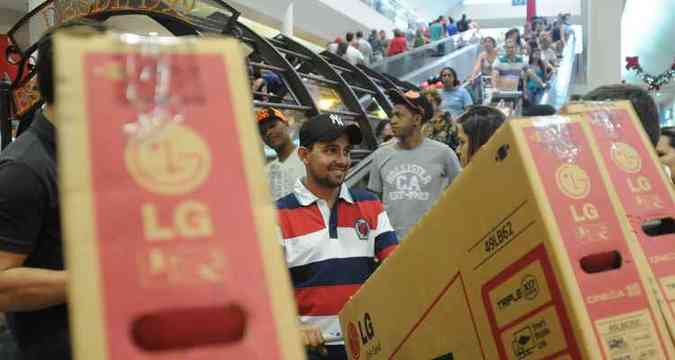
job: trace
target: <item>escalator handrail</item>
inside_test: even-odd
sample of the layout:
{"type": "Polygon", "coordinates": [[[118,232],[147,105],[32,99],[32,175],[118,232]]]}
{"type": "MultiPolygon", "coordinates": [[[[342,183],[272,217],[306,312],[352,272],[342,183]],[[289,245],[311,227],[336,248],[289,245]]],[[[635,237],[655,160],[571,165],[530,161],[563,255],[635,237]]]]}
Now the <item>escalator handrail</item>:
{"type": "Polygon", "coordinates": [[[354,186],[366,176],[370,171],[370,167],[374,159],[374,155],[375,151],[373,151],[361,160],[360,160],[356,166],[351,167],[346,177],[344,182],[349,189],[354,186]]]}
{"type": "Polygon", "coordinates": [[[575,55],[576,41],[577,41],[575,32],[571,32],[565,48],[563,50],[563,56],[558,67],[558,70],[554,76],[550,81],[551,86],[545,92],[540,103],[550,105],[557,109],[559,109],[569,98],[569,87],[573,84],[575,72],[574,69],[577,56],[575,55]],[[562,90],[562,94],[558,93],[562,90]]]}

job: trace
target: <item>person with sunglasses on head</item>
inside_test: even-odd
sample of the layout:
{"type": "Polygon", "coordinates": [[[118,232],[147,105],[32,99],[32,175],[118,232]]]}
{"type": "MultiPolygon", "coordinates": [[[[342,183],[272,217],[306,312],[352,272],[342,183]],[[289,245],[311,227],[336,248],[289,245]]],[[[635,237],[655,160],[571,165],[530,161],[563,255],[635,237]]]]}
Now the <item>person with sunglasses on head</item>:
{"type": "Polygon", "coordinates": [[[422,135],[422,126],[433,117],[433,107],[425,96],[413,91],[403,93],[397,90],[389,90],[388,95],[394,105],[393,116],[391,120],[394,134],[398,140],[396,143],[381,146],[374,152],[368,186],[370,190],[381,195],[387,213],[399,239],[403,238],[409,230],[432,206],[441,193],[461,171],[459,161],[453,150],[445,144],[427,138],[422,135]]]}
{"type": "Polygon", "coordinates": [[[497,44],[494,38],[488,36],[481,40],[481,44],[484,51],[480,53],[473,70],[467,81],[471,81],[480,75],[488,77],[492,76],[493,65],[497,59],[498,55],[497,48],[497,44]]]}
{"type": "Polygon", "coordinates": [[[443,103],[437,89],[426,89],[420,94],[426,97],[428,101],[432,104],[433,111],[433,115],[429,122],[423,126],[423,134],[431,139],[449,145],[453,150],[457,147],[453,140],[454,139],[455,125],[449,113],[440,111],[440,105],[443,103]]]}
{"type": "Polygon", "coordinates": [[[265,108],[258,111],[256,114],[260,136],[265,144],[276,152],[277,158],[266,165],[266,169],[271,189],[273,199],[276,200],[292,192],[294,186],[297,179],[302,178],[305,174],[305,167],[298,155],[297,147],[292,141],[289,129],[289,124],[285,116],[280,110],[273,108],[265,108]]]}

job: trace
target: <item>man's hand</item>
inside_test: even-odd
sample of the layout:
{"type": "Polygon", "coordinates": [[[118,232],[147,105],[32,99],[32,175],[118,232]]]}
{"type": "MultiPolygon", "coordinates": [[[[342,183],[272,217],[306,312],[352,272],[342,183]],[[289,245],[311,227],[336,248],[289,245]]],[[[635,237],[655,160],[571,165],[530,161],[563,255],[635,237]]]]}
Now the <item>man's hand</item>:
{"type": "Polygon", "coordinates": [[[304,347],[309,347],[316,348],[322,346],[325,342],[320,330],[319,327],[306,325],[301,325],[300,330],[303,343],[304,347]]]}

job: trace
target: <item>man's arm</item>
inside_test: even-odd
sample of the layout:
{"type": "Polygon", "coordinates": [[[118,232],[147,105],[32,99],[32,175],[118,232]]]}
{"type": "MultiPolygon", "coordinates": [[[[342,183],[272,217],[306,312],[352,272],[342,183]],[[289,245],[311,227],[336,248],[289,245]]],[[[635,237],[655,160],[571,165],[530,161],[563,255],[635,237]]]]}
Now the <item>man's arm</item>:
{"type": "Polygon", "coordinates": [[[493,68],[492,75],[492,79],[493,85],[497,90],[501,89],[501,79],[500,74],[496,66],[493,68]]]}
{"type": "Polygon", "coordinates": [[[4,251],[0,251],[0,312],[15,312],[40,310],[55,305],[66,303],[66,293],[67,275],[66,271],[59,271],[25,267],[21,266],[27,256],[22,254],[17,254],[4,251]]]}
{"type": "Polygon", "coordinates": [[[469,92],[465,88],[461,88],[464,90],[463,93],[463,97],[464,109],[466,109],[471,106],[474,105],[473,100],[469,92]]]}
{"type": "Polygon", "coordinates": [[[0,312],[33,311],[66,302],[66,272],[36,268],[24,267],[24,261],[35,247],[43,221],[47,202],[46,191],[36,175],[26,165],[10,162],[0,165],[0,312]]]}
{"type": "Polygon", "coordinates": [[[374,238],[374,243],[375,257],[380,261],[384,260],[396,250],[399,244],[399,240],[392,226],[388,216],[381,201],[377,200],[371,203],[374,208],[374,213],[376,213],[376,225],[374,229],[372,229],[372,235],[374,238]]]}

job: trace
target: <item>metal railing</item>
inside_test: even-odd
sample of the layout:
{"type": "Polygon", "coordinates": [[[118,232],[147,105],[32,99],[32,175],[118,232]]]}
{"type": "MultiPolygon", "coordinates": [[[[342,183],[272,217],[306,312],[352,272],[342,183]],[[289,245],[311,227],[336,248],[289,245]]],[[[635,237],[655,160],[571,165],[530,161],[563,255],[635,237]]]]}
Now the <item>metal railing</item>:
{"type": "Polygon", "coordinates": [[[577,41],[574,31],[570,35],[565,47],[563,50],[563,55],[556,73],[550,81],[550,88],[546,91],[542,97],[541,104],[551,105],[558,110],[569,100],[569,89],[576,80],[575,64],[577,59],[577,55],[575,50],[577,41]]]}
{"type": "Polygon", "coordinates": [[[466,32],[461,33],[432,42],[420,47],[413,48],[403,53],[388,57],[378,62],[371,64],[370,67],[376,70],[398,78],[402,77],[439,60],[449,55],[455,51],[467,45],[475,32],[473,29],[466,32]]]}

